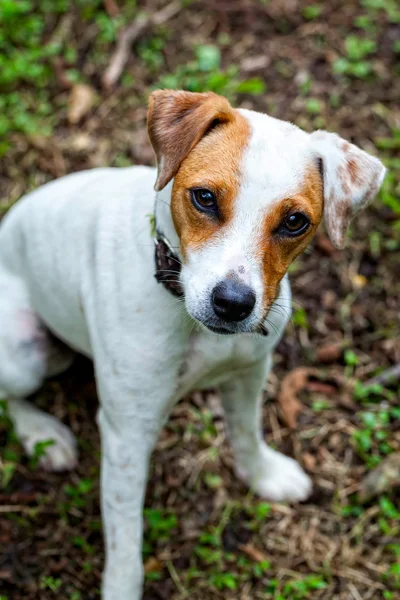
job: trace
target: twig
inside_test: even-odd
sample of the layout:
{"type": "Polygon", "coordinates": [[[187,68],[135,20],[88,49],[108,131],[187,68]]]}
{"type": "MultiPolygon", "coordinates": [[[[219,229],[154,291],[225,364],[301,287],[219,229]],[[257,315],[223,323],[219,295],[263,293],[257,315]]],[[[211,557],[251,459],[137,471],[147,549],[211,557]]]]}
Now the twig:
{"type": "Polygon", "coordinates": [[[170,4],[150,16],[145,13],[139,14],[135,21],[122,32],[117,43],[117,47],[103,76],[102,81],[103,87],[108,90],[112,88],[117,82],[128,59],[131,46],[134,41],[146,30],[148,26],[155,25],[160,25],[166,22],[180,11],[182,3],[178,0],[173,0],[170,4]]]}
{"type": "Polygon", "coordinates": [[[33,508],[28,506],[16,505],[2,505],[4,506],[0,506],[0,513],[22,512],[28,512],[33,510],[33,508]]]}
{"type": "Polygon", "coordinates": [[[354,599],[355,600],[362,600],[362,598],[358,591],[355,587],[353,583],[348,583],[348,588],[350,591],[354,599]]]}
{"type": "Polygon", "coordinates": [[[364,385],[367,386],[378,384],[383,385],[392,381],[396,381],[396,380],[400,379],[400,363],[384,371],[375,377],[368,380],[364,385]]]}
{"type": "Polygon", "coordinates": [[[166,564],[172,580],[173,580],[178,590],[183,597],[187,597],[188,596],[188,592],[187,591],[183,585],[173,564],[172,561],[167,561],[167,563],[166,564]]]}

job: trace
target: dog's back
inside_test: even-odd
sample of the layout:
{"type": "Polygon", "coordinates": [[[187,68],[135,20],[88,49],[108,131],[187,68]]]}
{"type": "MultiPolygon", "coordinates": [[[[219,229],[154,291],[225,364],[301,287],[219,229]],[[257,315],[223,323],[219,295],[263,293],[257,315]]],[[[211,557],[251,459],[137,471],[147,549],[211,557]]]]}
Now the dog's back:
{"type": "Polygon", "coordinates": [[[9,211],[0,226],[0,286],[10,290],[10,275],[16,280],[23,279],[30,306],[56,334],[82,352],[90,355],[90,349],[84,315],[83,298],[88,296],[83,291],[96,268],[95,253],[112,253],[119,241],[124,239],[123,250],[130,253],[131,261],[135,255],[131,246],[136,243],[151,246],[149,218],[145,216],[152,211],[153,198],[151,169],[144,167],[134,167],[126,169],[101,169],[79,172],[50,183],[24,197],[9,211]],[[146,233],[146,244],[141,240],[146,233]],[[131,238],[127,245],[126,234],[131,238]]]}

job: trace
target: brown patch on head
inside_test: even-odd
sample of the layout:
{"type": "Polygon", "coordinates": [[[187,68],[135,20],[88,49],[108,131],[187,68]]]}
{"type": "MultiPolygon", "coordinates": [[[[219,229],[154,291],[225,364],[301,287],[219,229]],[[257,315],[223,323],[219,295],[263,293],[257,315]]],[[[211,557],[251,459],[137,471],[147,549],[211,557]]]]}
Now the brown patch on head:
{"type": "Polygon", "coordinates": [[[233,110],[227,99],[212,93],[193,93],[184,91],[164,90],[159,90],[152,93],[149,100],[148,123],[148,132],[157,160],[158,174],[155,188],[158,192],[174,177],[184,159],[209,129],[220,123],[230,122],[233,110]]]}
{"type": "Polygon", "coordinates": [[[311,240],[321,220],[323,211],[323,183],[317,166],[309,169],[305,177],[303,188],[295,195],[277,204],[274,209],[269,212],[265,219],[259,245],[259,255],[262,260],[263,267],[264,295],[264,307],[266,312],[279,293],[279,283],[293,260],[304,250],[311,240]],[[301,212],[309,218],[311,225],[306,232],[298,237],[288,237],[279,235],[278,230],[285,219],[295,212],[301,212]]]}
{"type": "Polygon", "coordinates": [[[241,178],[241,159],[250,137],[250,127],[248,121],[237,111],[232,109],[228,120],[218,124],[200,140],[183,161],[175,177],[172,194],[171,211],[175,227],[180,239],[181,250],[184,258],[188,248],[199,248],[220,232],[232,219],[234,202],[238,194],[241,178]],[[192,204],[190,190],[195,188],[205,188],[215,193],[218,206],[218,218],[214,218],[198,211],[192,204]]]}

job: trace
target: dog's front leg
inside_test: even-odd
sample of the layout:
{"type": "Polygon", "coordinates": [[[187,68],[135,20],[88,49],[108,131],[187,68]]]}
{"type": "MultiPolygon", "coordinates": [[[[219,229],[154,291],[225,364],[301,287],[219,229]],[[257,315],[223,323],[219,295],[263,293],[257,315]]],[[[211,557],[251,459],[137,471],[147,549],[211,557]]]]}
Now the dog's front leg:
{"type": "Polygon", "coordinates": [[[264,498],[276,501],[297,501],[306,499],[311,491],[311,481],[296,461],[268,447],[263,440],[262,431],[262,389],[271,367],[271,356],[249,368],[221,387],[222,399],[230,437],[235,457],[237,475],[257,493],[264,498]]]}
{"type": "Polygon", "coordinates": [[[101,484],[102,515],[105,536],[106,560],[103,579],[102,594],[103,600],[139,600],[142,596],[143,571],[142,564],[142,514],[150,456],[155,444],[167,410],[168,398],[164,395],[165,401],[154,397],[150,391],[144,391],[138,396],[137,392],[122,384],[112,385],[108,382],[99,386],[102,407],[99,414],[99,423],[102,445],[101,484]]]}

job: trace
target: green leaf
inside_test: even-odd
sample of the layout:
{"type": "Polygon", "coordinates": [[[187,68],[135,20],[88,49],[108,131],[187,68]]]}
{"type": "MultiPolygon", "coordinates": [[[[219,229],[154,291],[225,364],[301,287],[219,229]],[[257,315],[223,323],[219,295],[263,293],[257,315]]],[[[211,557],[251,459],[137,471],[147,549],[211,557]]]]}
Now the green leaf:
{"type": "Polygon", "coordinates": [[[323,9],[321,5],[316,4],[312,4],[307,6],[303,8],[302,13],[305,19],[310,20],[312,20],[318,18],[321,14],[323,9]]]}
{"type": "Polygon", "coordinates": [[[390,519],[397,519],[400,517],[400,513],[397,509],[396,507],[390,499],[385,496],[382,496],[379,502],[381,510],[384,516],[390,519]]]}
{"type": "Polygon", "coordinates": [[[203,45],[196,48],[196,54],[198,65],[200,71],[207,72],[219,69],[221,62],[221,56],[220,51],[218,47],[214,45],[203,45]]]}
{"type": "Polygon", "coordinates": [[[376,51],[376,42],[373,40],[359,37],[355,35],[349,35],[345,40],[345,46],[347,57],[352,61],[358,61],[370,54],[376,51]]]}
{"type": "Polygon", "coordinates": [[[313,114],[319,114],[321,111],[321,103],[318,99],[314,98],[309,98],[306,103],[306,109],[308,113],[313,114]]]}
{"type": "Polygon", "coordinates": [[[254,78],[248,79],[238,84],[237,89],[237,93],[244,93],[254,95],[260,95],[265,93],[266,89],[265,82],[261,79],[256,77],[254,78]]]}
{"type": "Polygon", "coordinates": [[[348,349],[347,349],[344,354],[344,358],[346,365],[353,366],[354,366],[358,365],[359,361],[359,360],[356,354],[352,350],[348,349]]]}

